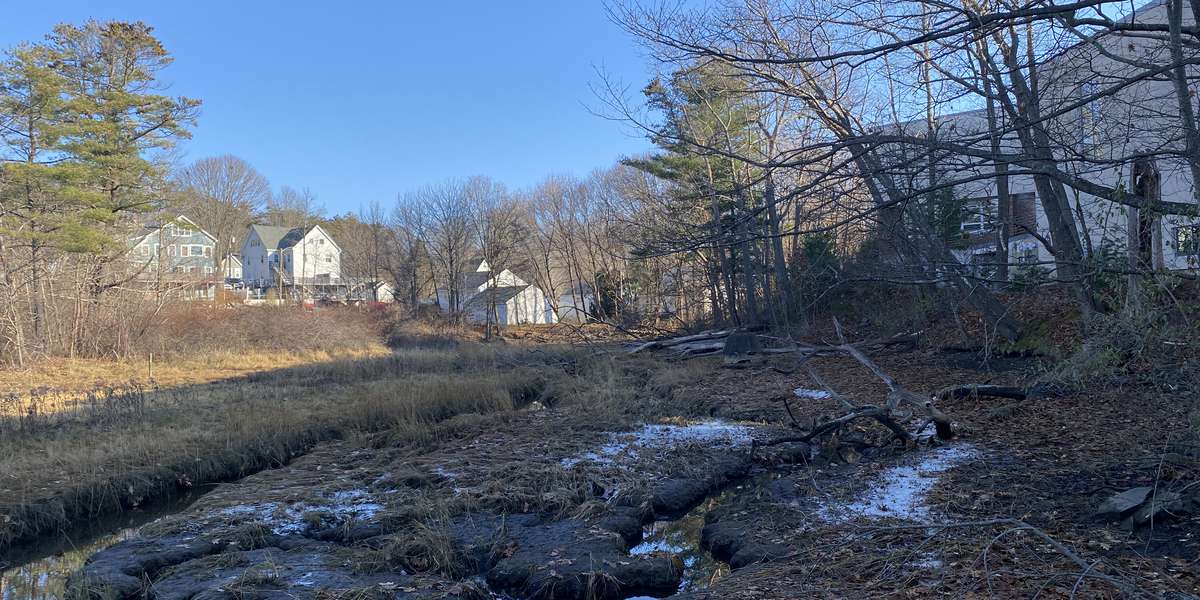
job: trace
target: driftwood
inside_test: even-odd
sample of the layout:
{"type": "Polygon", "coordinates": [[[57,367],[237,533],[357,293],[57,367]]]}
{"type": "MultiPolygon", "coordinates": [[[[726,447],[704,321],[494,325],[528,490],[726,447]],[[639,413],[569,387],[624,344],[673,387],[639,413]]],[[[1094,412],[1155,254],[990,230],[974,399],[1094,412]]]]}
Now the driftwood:
{"type": "MultiPolygon", "coordinates": [[[[912,441],[919,432],[932,423],[939,439],[950,439],[954,435],[951,418],[936,406],[935,401],[972,396],[989,396],[1024,399],[1030,396],[1030,391],[1022,388],[977,384],[949,387],[930,395],[919,394],[903,387],[866,354],[870,351],[915,347],[922,331],[888,338],[850,343],[846,341],[839,324],[835,318],[834,323],[838,344],[809,344],[762,335],[751,338],[752,344],[743,339],[737,339],[730,353],[737,356],[726,356],[726,366],[735,366],[744,361],[746,355],[796,354],[798,358],[797,368],[805,367],[810,378],[847,411],[841,416],[814,426],[802,436],[776,440],[766,444],[790,441],[807,441],[835,431],[858,419],[872,419],[887,427],[898,438],[906,442],[912,441]],[[855,406],[824,382],[812,367],[805,364],[814,356],[844,355],[854,359],[885,384],[889,392],[881,405],[855,406]],[[927,419],[914,433],[907,430],[896,417],[903,404],[927,419]],[[764,341],[778,343],[785,340],[785,346],[765,347],[764,341]]],[[[747,330],[728,329],[707,331],[691,335],[648,341],[629,349],[630,354],[670,348],[679,358],[686,359],[725,352],[727,339],[734,334],[748,334],[747,330]]],[[[794,427],[804,429],[795,418],[789,397],[784,397],[784,404],[794,427]]],[[[795,371],[775,370],[790,374],[795,371]]]]}
{"type": "Polygon", "coordinates": [[[967,384],[963,385],[947,387],[939,391],[934,395],[940,400],[955,399],[971,397],[994,397],[1024,400],[1038,394],[1036,389],[1008,386],[1003,386],[983,384],[967,384]]]}
{"type": "Polygon", "coordinates": [[[647,351],[673,347],[691,343],[722,338],[728,336],[733,330],[711,330],[696,334],[672,338],[650,341],[639,344],[630,350],[628,354],[635,354],[647,351]]]}
{"type": "MultiPolygon", "coordinates": [[[[711,330],[689,335],[648,341],[637,344],[627,351],[629,355],[652,351],[669,349],[676,352],[679,358],[688,359],[722,353],[725,349],[726,339],[736,333],[749,333],[762,328],[753,327],[738,329],[711,330]]],[[[787,346],[768,347],[764,342],[778,342],[782,339],[759,334],[756,347],[745,354],[775,354],[828,355],[839,353],[827,346],[805,344],[787,340],[787,346]]],[[[921,331],[883,339],[860,342],[853,344],[860,349],[870,351],[902,347],[910,349],[915,347],[921,331]]]]}
{"type": "MultiPolygon", "coordinates": [[[[928,420],[917,429],[917,434],[930,423],[934,424],[937,437],[943,440],[953,438],[952,420],[934,404],[934,398],[915,393],[903,387],[862,351],[861,344],[847,343],[836,320],[834,324],[840,344],[822,346],[808,345],[797,366],[805,368],[810,379],[831,398],[837,401],[847,412],[841,416],[813,426],[811,430],[801,436],[784,438],[768,442],[762,445],[769,445],[791,441],[808,442],[822,435],[829,434],[859,419],[869,418],[878,422],[890,430],[896,438],[908,443],[914,439],[916,434],[905,429],[896,416],[900,405],[908,405],[923,413],[928,420]],[[825,382],[813,367],[806,362],[811,358],[820,354],[842,354],[853,358],[885,384],[889,390],[884,403],[877,406],[855,406],[825,382]]],[[[790,398],[784,397],[784,404],[794,427],[801,428],[791,409],[790,398]]]]}

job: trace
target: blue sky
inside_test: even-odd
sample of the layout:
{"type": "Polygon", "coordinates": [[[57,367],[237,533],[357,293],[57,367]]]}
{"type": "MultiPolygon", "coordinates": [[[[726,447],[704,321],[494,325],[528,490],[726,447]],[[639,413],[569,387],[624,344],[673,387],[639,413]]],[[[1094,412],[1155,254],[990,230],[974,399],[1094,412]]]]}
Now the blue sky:
{"type": "Polygon", "coordinates": [[[374,198],[389,205],[397,193],[451,177],[483,174],[517,188],[534,184],[549,173],[585,174],[594,168],[609,166],[620,156],[646,151],[650,144],[636,132],[589,113],[600,105],[588,85],[598,83],[597,67],[638,91],[653,69],[636,44],[606,18],[600,0],[523,1],[261,2],[254,0],[193,2],[56,0],[52,2],[11,2],[0,22],[0,47],[40,38],[57,23],[99,19],[142,20],[153,26],[176,62],[165,76],[171,93],[202,99],[204,107],[192,140],[184,142],[185,161],[226,152],[247,159],[277,186],[310,187],[331,213],[353,211],[374,198]]]}

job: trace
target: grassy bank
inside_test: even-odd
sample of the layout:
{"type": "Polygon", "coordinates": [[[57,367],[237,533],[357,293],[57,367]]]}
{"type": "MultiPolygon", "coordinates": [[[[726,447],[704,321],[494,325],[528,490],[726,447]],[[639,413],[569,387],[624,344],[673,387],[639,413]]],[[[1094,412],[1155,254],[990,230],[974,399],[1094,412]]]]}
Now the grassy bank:
{"type": "MultiPolygon", "coordinates": [[[[405,349],[380,355],[376,349],[326,360],[302,362],[305,355],[297,354],[289,366],[232,373],[235,377],[218,378],[220,359],[198,358],[194,369],[180,363],[180,384],[141,389],[139,403],[99,403],[98,409],[30,428],[8,427],[0,443],[0,548],[68,527],[80,520],[152,501],[203,482],[231,479],[288,461],[320,441],[388,428],[416,431],[459,414],[487,414],[514,409],[536,398],[549,380],[563,376],[562,363],[574,361],[571,349],[529,351],[471,345],[452,349],[405,349]]],[[[125,375],[114,367],[115,380],[125,375]]]]}

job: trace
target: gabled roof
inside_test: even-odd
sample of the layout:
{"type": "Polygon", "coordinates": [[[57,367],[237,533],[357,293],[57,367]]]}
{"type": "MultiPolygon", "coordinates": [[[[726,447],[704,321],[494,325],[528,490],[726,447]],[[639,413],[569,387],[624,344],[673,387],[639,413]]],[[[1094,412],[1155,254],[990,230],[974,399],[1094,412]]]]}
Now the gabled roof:
{"type": "Polygon", "coordinates": [[[290,230],[279,240],[278,245],[279,249],[288,248],[294,246],[304,238],[305,234],[304,230],[298,228],[294,228],[290,230]]]}
{"type": "Polygon", "coordinates": [[[335,247],[340,251],[340,247],[330,234],[318,225],[314,225],[307,230],[300,228],[293,228],[289,230],[282,236],[278,242],[278,249],[282,250],[288,248],[292,247],[299,243],[306,237],[313,232],[319,230],[330,242],[335,247]]]}
{"type": "Polygon", "coordinates": [[[476,289],[483,285],[493,278],[494,274],[489,271],[469,271],[463,273],[461,285],[462,289],[476,289]]]}
{"type": "Polygon", "coordinates": [[[464,309],[486,308],[488,303],[494,300],[494,304],[504,304],[531,286],[527,285],[519,286],[506,286],[487,289],[469,298],[464,304],[464,309]]]}
{"type": "Polygon", "coordinates": [[[270,249],[278,249],[281,240],[290,233],[291,229],[286,227],[267,225],[259,225],[255,224],[250,226],[250,230],[256,234],[262,242],[264,247],[270,249]]]}
{"type": "Polygon", "coordinates": [[[148,223],[144,226],[148,231],[134,238],[134,245],[138,244],[151,235],[159,231],[168,224],[181,222],[185,223],[188,228],[198,231],[210,239],[215,243],[217,239],[189,218],[184,215],[178,215],[173,218],[158,222],[152,223],[148,223]]]}
{"type": "MultiPolygon", "coordinates": [[[[486,258],[482,255],[472,255],[463,261],[463,270],[473,272],[479,270],[480,267],[486,264],[486,258]]],[[[489,265],[484,271],[491,270],[489,265]]]]}

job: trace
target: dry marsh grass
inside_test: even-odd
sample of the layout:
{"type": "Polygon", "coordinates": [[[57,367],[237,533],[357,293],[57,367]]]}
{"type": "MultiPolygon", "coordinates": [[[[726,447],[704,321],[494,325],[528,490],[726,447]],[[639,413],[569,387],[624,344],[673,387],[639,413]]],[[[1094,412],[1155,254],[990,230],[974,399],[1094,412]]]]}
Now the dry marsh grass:
{"type": "Polygon", "coordinates": [[[541,349],[535,353],[511,348],[464,345],[456,349],[403,349],[384,355],[368,354],[240,374],[235,377],[140,389],[134,410],[99,411],[105,418],[63,418],[27,432],[0,437],[0,547],[66,527],[82,519],[144,503],[203,482],[226,480],[287,462],[320,441],[385,430],[393,432],[389,437],[419,444],[424,436],[442,436],[455,426],[478,428],[492,415],[512,410],[541,397],[548,381],[564,376],[563,365],[577,362],[575,349],[541,349]]]}

